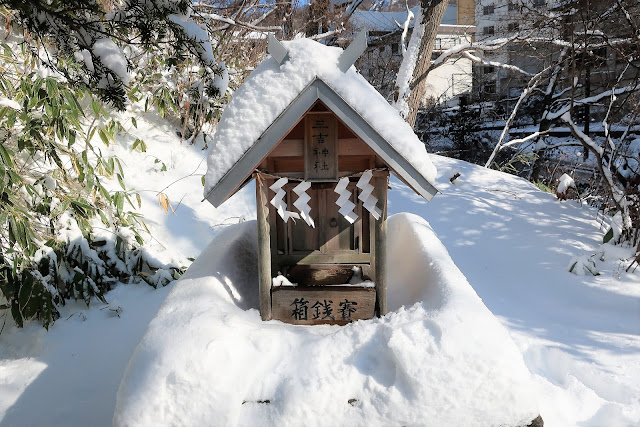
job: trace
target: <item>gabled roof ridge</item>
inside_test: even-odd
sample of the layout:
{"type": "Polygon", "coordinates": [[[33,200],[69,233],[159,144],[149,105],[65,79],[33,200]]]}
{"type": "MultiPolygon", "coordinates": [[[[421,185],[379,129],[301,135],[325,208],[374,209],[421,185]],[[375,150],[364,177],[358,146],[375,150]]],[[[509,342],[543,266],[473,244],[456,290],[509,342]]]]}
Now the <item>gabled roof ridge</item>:
{"type": "Polygon", "coordinates": [[[361,117],[354,106],[341,96],[333,86],[320,76],[316,75],[312,80],[284,109],[278,116],[211,189],[204,197],[217,207],[235,192],[251,174],[252,170],[269,154],[286,135],[304,116],[319,99],[333,113],[355,134],[361,139],[406,183],[425,199],[430,200],[438,191],[431,182],[422,175],[374,126],[361,117]],[[286,115],[291,113],[293,108],[301,112],[286,119],[286,115]],[[300,101],[305,109],[295,108],[300,101]],[[355,116],[344,111],[346,106],[355,116]],[[324,93],[323,85],[331,92],[324,93]],[[221,194],[215,194],[220,188],[221,194]],[[271,135],[275,131],[275,136],[271,135]],[[250,166],[246,165],[248,161],[250,166]]]}
{"type": "MultiPolygon", "coordinates": [[[[349,126],[354,126],[359,123],[373,141],[384,140],[381,144],[396,157],[404,159],[399,162],[423,177],[416,179],[424,183],[424,187],[432,188],[435,181],[436,171],[424,147],[411,128],[377,91],[352,67],[343,73],[338,66],[339,58],[344,51],[335,47],[328,47],[307,39],[297,39],[286,43],[289,59],[281,64],[272,57],[267,57],[245,81],[225,108],[217,128],[208,158],[204,192],[210,202],[217,206],[233,193],[286,132],[293,126],[320,95],[331,98],[345,111],[340,118],[343,122],[352,116],[356,117],[349,126]],[[320,86],[328,88],[317,93],[320,86]]],[[[426,190],[420,193],[429,199],[433,192],[426,190]]]]}

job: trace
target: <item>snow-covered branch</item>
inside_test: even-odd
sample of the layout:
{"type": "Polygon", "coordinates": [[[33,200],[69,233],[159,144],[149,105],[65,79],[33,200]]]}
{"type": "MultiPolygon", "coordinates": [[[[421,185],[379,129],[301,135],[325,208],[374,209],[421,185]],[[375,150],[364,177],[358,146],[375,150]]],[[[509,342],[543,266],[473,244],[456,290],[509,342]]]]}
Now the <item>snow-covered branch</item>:
{"type": "Polygon", "coordinates": [[[230,26],[237,26],[256,31],[268,32],[271,31],[281,31],[283,27],[279,26],[257,26],[252,23],[240,21],[227,17],[222,16],[214,13],[202,13],[201,16],[205,19],[211,21],[220,22],[226,24],[222,27],[216,28],[216,30],[222,30],[227,28],[230,26]]]}
{"type": "Polygon", "coordinates": [[[535,75],[526,71],[521,68],[514,65],[502,63],[500,62],[487,60],[479,57],[475,55],[468,51],[464,51],[462,55],[469,59],[473,62],[485,65],[504,69],[525,75],[531,77],[535,75]]]}
{"type": "Polygon", "coordinates": [[[353,0],[345,10],[344,14],[342,16],[342,23],[346,22],[355,11],[360,4],[362,4],[363,0],[353,0]]]}
{"type": "Polygon", "coordinates": [[[514,139],[507,142],[502,145],[502,148],[506,148],[510,146],[524,143],[543,135],[547,134],[548,132],[549,131],[539,132],[541,131],[537,131],[523,138],[514,139]]]}
{"type": "MultiPolygon", "coordinates": [[[[408,2],[406,2],[407,17],[402,28],[403,29],[400,42],[403,56],[406,54],[407,48],[407,44],[406,39],[408,32],[411,20],[414,20],[415,17],[412,11],[409,9],[408,2]]],[[[396,24],[398,24],[397,22],[396,20],[396,24]]]]}
{"type": "Polygon", "coordinates": [[[546,71],[546,69],[535,75],[530,81],[527,87],[521,94],[508,119],[502,132],[498,142],[484,167],[490,167],[495,157],[503,147],[502,144],[508,133],[510,128],[514,121],[520,107],[523,103],[540,83],[541,83],[542,77],[546,71]]]}
{"type": "Polygon", "coordinates": [[[337,35],[344,31],[344,26],[341,25],[341,26],[333,30],[311,36],[309,38],[313,40],[319,40],[337,35]]]}
{"type": "Polygon", "coordinates": [[[610,169],[605,165],[604,149],[597,144],[593,139],[584,133],[573,121],[568,110],[560,118],[569,125],[573,135],[582,143],[582,145],[595,155],[596,159],[596,164],[600,173],[603,178],[610,196],[617,210],[622,214],[623,224],[623,229],[628,230],[632,228],[632,223],[629,211],[629,203],[626,199],[624,191],[617,186],[614,180],[610,169]]]}
{"type": "MultiPolygon", "coordinates": [[[[478,50],[489,51],[498,50],[517,39],[515,36],[509,38],[489,41],[484,43],[464,43],[453,47],[441,53],[439,57],[434,60],[426,71],[411,82],[408,89],[412,90],[422,81],[427,78],[428,74],[434,69],[438,67],[454,56],[463,54],[468,51],[473,50],[478,50]]],[[[514,67],[514,69],[519,69],[518,67],[514,67]]],[[[502,65],[506,67],[506,63],[502,65]]],[[[527,73],[526,73],[528,75],[532,75],[527,73]]]]}
{"type": "Polygon", "coordinates": [[[640,29],[634,22],[628,10],[623,5],[621,0],[617,0],[617,4],[623,13],[628,24],[628,25],[632,27],[635,34],[636,39],[640,41],[640,29]]]}
{"type": "MultiPolygon", "coordinates": [[[[640,83],[637,84],[626,86],[625,87],[604,91],[596,95],[577,100],[574,101],[574,105],[583,105],[592,104],[610,96],[615,95],[615,96],[633,92],[640,90],[640,83]]],[[[565,105],[557,110],[548,114],[547,116],[548,120],[555,120],[562,117],[565,114],[573,107],[570,103],[565,105]]]]}

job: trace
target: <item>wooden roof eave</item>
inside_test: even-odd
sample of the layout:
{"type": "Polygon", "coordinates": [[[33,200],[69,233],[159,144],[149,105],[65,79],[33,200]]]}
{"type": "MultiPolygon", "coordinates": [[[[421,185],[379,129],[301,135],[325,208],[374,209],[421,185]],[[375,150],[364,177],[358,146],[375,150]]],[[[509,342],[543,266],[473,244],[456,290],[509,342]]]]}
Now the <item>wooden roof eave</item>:
{"type": "Polygon", "coordinates": [[[218,207],[246,183],[256,166],[262,162],[276,146],[279,141],[293,128],[319,98],[334,114],[375,152],[403,182],[428,201],[439,191],[421,174],[390,144],[354,110],[351,106],[320,78],[316,78],[304,89],[278,117],[220,180],[208,194],[206,198],[214,207],[218,207]]]}

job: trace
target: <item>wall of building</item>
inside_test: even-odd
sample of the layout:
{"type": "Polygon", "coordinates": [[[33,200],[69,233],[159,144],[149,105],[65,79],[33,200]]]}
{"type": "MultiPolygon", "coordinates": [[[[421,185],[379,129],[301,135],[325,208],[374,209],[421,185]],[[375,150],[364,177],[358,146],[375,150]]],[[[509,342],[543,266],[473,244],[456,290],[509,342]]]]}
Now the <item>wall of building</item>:
{"type": "MultiPolygon", "coordinates": [[[[403,58],[401,46],[401,31],[393,20],[403,23],[406,18],[406,12],[383,12],[361,11],[355,13],[352,22],[359,28],[366,28],[369,32],[369,46],[356,65],[361,74],[389,101],[393,100],[397,73],[403,58]]],[[[430,73],[427,79],[427,92],[423,101],[434,101],[448,105],[457,105],[459,96],[471,97],[472,75],[472,62],[465,58],[457,58],[446,62],[430,73]]],[[[472,18],[474,9],[473,0],[458,0],[457,4],[450,4],[448,8],[435,43],[433,59],[446,50],[459,44],[471,42],[474,36],[473,32],[469,33],[469,28],[457,24],[460,14],[460,7],[464,9],[463,18],[468,22],[472,18]]]]}

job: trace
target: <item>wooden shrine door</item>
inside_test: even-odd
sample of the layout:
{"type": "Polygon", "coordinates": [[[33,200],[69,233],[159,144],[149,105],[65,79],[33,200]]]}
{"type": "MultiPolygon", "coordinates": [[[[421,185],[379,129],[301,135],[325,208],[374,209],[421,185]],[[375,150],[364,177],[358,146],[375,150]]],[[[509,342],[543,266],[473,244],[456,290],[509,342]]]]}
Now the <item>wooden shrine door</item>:
{"type": "MultiPolygon", "coordinates": [[[[352,224],[339,213],[339,206],[335,203],[339,196],[334,190],[336,183],[314,183],[307,193],[311,198],[309,203],[311,207],[310,214],[316,226],[311,228],[304,220],[289,221],[285,224],[280,217],[276,218],[278,263],[279,271],[286,275],[297,265],[313,265],[322,270],[322,264],[345,264],[345,268],[350,271],[354,265],[366,264],[363,272],[368,273],[368,264],[370,264],[370,224],[369,213],[362,208],[362,204],[357,198],[358,190],[352,181],[347,188],[351,193],[351,201],[357,206],[353,209],[358,219],[352,224]]],[[[292,190],[297,183],[294,182],[285,186],[287,204],[290,211],[295,209],[292,204],[296,197],[292,190]]],[[[350,278],[352,273],[343,273],[334,278],[325,278],[322,284],[343,284],[347,274],[350,278]]]]}

